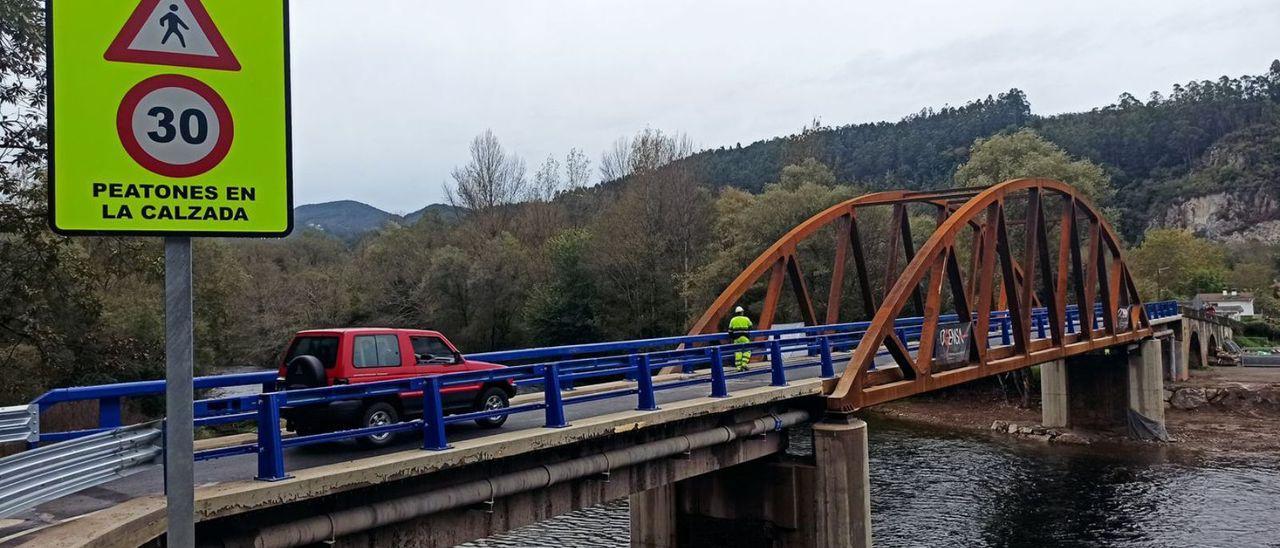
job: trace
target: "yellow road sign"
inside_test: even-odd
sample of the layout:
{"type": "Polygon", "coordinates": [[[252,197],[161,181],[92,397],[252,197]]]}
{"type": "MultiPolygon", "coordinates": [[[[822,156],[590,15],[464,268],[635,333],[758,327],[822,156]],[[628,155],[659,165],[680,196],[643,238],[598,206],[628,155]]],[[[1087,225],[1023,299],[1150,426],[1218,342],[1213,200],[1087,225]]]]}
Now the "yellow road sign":
{"type": "Polygon", "coordinates": [[[49,30],[50,224],[55,231],[68,234],[119,233],[149,235],[282,236],[292,229],[292,202],[289,109],[287,0],[46,0],[49,30]]]}

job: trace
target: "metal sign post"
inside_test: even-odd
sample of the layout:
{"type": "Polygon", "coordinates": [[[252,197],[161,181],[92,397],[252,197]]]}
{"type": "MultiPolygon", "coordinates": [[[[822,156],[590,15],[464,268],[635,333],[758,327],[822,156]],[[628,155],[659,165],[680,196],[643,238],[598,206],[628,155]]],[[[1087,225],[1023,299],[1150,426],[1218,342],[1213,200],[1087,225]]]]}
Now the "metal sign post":
{"type": "Polygon", "coordinates": [[[166,407],[164,464],[168,530],[166,545],[176,547],[195,546],[194,523],[193,394],[193,311],[191,239],[184,236],[170,236],[165,238],[165,270],[166,382],[165,401],[166,407]]]}
{"type": "Polygon", "coordinates": [[[288,0],[45,0],[47,36],[49,226],[63,235],[129,235],[165,237],[166,409],[164,462],[168,519],[167,546],[194,547],[193,380],[193,314],[191,236],[283,237],[292,230],[288,28],[288,0]]]}

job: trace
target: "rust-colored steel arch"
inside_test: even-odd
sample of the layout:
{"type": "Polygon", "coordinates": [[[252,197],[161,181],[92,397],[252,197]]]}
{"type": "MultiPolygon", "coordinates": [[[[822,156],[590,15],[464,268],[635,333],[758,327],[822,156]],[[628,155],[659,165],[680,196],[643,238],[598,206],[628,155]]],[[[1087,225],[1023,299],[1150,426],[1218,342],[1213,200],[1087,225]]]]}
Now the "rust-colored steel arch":
{"type": "Polygon", "coordinates": [[[828,409],[847,411],[996,374],[1149,337],[1152,332],[1116,234],[1103,216],[1078,190],[1062,182],[1043,179],[1017,179],[989,187],[955,208],[921,247],[888,292],[839,379],[828,384],[828,409]],[[968,362],[952,368],[934,368],[934,345],[942,313],[944,280],[949,286],[957,318],[972,318],[968,362]],[[910,299],[917,299],[921,283],[926,287],[923,320],[916,356],[903,357],[892,352],[895,342],[893,323],[910,299]],[[1002,297],[1013,325],[1011,345],[992,346],[988,330],[992,311],[997,262],[1001,279],[1016,281],[1002,284],[1002,297]],[[1022,276],[1018,276],[1006,211],[1011,202],[1023,208],[1022,276]],[[963,231],[976,225],[970,283],[965,285],[956,252],[956,240],[963,231]],[[1032,333],[1032,307],[1038,279],[1048,319],[1048,336],[1036,340],[1032,333]],[[1044,204],[1059,201],[1057,263],[1052,262],[1044,204]],[[889,347],[899,367],[871,370],[881,346],[889,347]],[[1068,333],[1066,307],[1071,296],[1079,305],[1081,328],[1068,333]],[[1095,329],[1093,304],[1101,302],[1101,327],[1095,329]],[[1082,217],[1088,240],[1082,247],[1078,229],[1082,217]]]}
{"type": "MultiPolygon", "coordinates": [[[[715,300],[690,329],[689,335],[723,332],[721,325],[732,309],[747,292],[767,274],[768,281],[757,324],[757,329],[767,329],[773,325],[784,281],[791,284],[802,318],[806,325],[832,324],[841,321],[839,306],[845,284],[846,265],[851,253],[857,284],[865,309],[862,317],[869,318],[874,314],[876,298],[870,279],[871,273],[862,242],[863,234],[858,225],[859,209],[881,206],[892,206],[891,229],[897,233],[890,241],[889,255],[885,260],[884,274],[887,286],[896,278],[900,262],[910,260],[915,254],[907,208],[910,204],[927,204],[937,209],[940,221],[957,207],[984,190],[980,187],[935,191],[885,191],[860,196],[835,205],[813,216],[789,231],[756,258],[715,300]],[[820,321],[803,274],[797,253],[797,246],[815,233],[831,225],[836,225],[835,257],[826,309],[820,321]]],[[[894,337],[890,352],[904,356],[908,348],[894,337]]],[[[914,298],[918,307],[924,306],[918,295],[914,298]]]]}
{"type": "MultiPolygon", "coordinates": [[[[885,191],[861,196],[823,210],[786,233],[743,270],[691,327],[690,335],[721,332],[726,315],[758,282],[767,281],[757,324],[762,330],[773,326],[784,283],[790,282],[802,320],[809,326],[856,320],[872,320],[843,374],[826,385],[831,409],[850,410],[1145,337],[1151,331],[1115,232],[1092,204],[1074,188],[1058,181],[1020,178],[989,187],[926,191],[885,191]],[[932,354],[942,308],[948,302],[958,318],[972,318],[972,333],[989,333],[992,311],[1007,311],[1013,321],[1012,344],[993,347],[988,337],[971,335],[969,364],[950,368],[934,367],[932,354]],[[816,311],[797,251],[799,244],[830,225],[835,227],[835,251],[825,311],[816,311]],[[859,224],[859,210],[891,206],[887,253],[870,261],[863,243],[867,234],[859,224]],[[1066,311],[1069,303],[1102,303],[1101,327],[1068,331],[1066,311]],[[915,204],[937,212],[937,227],[918,251],[914,248],[909,207],[915,204]],[[916,353],[893,327],[909,302],[923,319],[916,353]],[[854,318],[842,317],[841,305],[849,260],[862,305],[854,318]],[[1048,336],[1036,340],[1031,333],[1032,307],[1045,307],[1048,336]],[[967,267],[962,268],[957,253],[958,237],[970,230],[967,267]],[[871,367],[882,347],[898,367],[871,367]],[[1010,227],[1022,227],[1021,254],[1016,257],[1010,227]],[[1047,226],[1055,221],[1058,231],[1056,250],[1050,248],[1047,226]],[[1019,220],[1006,220],[1006,206],[1026,214],[1019,220]],[[1055,203],[1061,207],[1046,223],[1044,208],[1055,203]],[[876,293],[872,278],[884,280],[884,294],[876,293]],[[1123,308],[1132,321],[1122,321],[1116,311],[1123,308]],[[944,280],[951,296],[944,299],[944,280]],[[881,264],[884,274],[870,271],[881,264]],[[1083,241],[1079,234],[1081,226],[1087,231],[1083,241]]],[[[1093,306],[1080,306],[1080,325],[1095,325],[1093,306]]]]}
{"type": "MultiPolygon", "coordinates": [[[[831,294],[838,297],[843,280],[849,251],[854,253],[855,268],[861,273],[869,273],[860,243],[861,233],[857,224],[857,209],[874,206],[894,205],[894,216],[891,222],[904,236],[902,243],[893,247],[889,261],[894,263],[902,245],[906,254],[913,254],[910,230],[905,213],[905,205],[915,203],[932,204],[940,209],[951,208],[984,190],[976,188],[930,192],[888,191],[868,194],[837,204],[811,217],[788,232],[757,257],[718,297],[690,329],[689,335],[722,332],[719,325],[747,291],[767,273],[771,276],[758,324],[761,329],[771,327],[779,293],[785,278],[789,278],[794,288],[799,289],[803,283],[796,255],[797,246],[816,232],[832,224],[838,225],[836,253],[831,294]]],[[[804,291],[796,291],[806,322],[816,319],[806,287],[804,291]]],[[[860,288],[866,297],[870,296],[869,279],[860,275],[860,288]]],[[[826,312],[826,324],[838,320],[836,309],[832,308],[826,312]]]]}

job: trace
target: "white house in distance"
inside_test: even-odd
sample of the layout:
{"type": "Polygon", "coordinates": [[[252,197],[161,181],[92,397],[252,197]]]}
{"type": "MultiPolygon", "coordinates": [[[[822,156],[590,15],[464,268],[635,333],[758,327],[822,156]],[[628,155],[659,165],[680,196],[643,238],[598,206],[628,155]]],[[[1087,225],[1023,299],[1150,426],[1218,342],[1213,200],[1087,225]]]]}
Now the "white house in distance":
{"type": "Polygon", "coordinates": [[[1192,303],[1194,308],[1199,309],[1213,308],[1215,314],[1237,320],[1244,316],[1254,316],[1254,296],[1250,293],[1244,293],[1236,291],[1224,291],[1220,294],[1214,293],[1202,293],[1195,296],[1192,303]]]}

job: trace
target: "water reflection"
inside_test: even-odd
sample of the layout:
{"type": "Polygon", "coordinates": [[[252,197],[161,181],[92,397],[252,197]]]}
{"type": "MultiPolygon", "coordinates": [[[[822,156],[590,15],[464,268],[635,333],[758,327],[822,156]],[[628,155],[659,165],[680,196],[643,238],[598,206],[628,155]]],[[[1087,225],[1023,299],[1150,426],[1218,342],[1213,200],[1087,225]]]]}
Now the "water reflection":
{"type": "MultiPolygon", "coordinates": [[[[1018,443],[876,420],[871,425],[871,467],[874,540],[878,546],[1121,546],[1144,547],[1187,546],[1280,547],[1280,457],[1208,460],[1182,457],[1159,448],[1140,454],[1121,449],[1079,448],[1018,443]]],[[[626,546],[630,538],[626,500],[588,509],[466,546],[626,546]]],[[[796,434],[792,452],[808,451],[806,435],[796,434]]]]}
{"type": "Polygon", "coordinates": [[[1280,458],[1199,460],[1179,457],[1157,447],[1143,455],[1120,449],[1076,448],[1030,444],[1011,444],[986,438],[927,431],[888,422],[872,424],[873,529],[878,545],[911,546],[934,543],[972,546],[1280,546],[1280,522],[1274,515],[1280,503],[1280,458]]]}

